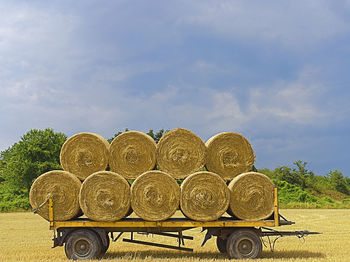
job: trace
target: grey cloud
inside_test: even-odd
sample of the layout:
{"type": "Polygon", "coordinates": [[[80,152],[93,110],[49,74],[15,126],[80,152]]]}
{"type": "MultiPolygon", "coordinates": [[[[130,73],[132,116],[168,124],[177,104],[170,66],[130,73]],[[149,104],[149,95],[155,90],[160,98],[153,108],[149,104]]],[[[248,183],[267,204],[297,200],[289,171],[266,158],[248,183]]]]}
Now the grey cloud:
{"type": "Polygon", "coordinates": [[[319,45],[319,41],[326,41],[336,36],[347,34],[350,29],[350,24],[346,17],[341,15],[334,9],[329,1],[316,1],[270,1],[266,2],[256,1],[222,1],[218,2],[204,1],[193,3],[192,8],[192,12],[183,18],[183,23],[193,25],[201,28],[211,34],[219,34],[223,37],[233,39],[244,39],[272,43],[280,43],[290,49],[300,50],[313,48],[319,45]]]}

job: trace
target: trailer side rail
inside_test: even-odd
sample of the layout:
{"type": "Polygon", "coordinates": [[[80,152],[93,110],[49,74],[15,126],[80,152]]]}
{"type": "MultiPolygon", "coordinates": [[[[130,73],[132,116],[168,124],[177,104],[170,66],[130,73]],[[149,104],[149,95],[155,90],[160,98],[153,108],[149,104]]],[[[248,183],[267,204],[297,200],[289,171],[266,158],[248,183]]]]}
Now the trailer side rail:
{"type": "Polygon", "coordinates": [[[186,218],[173,218],[163,221],[146,221],[139,218],[126,218],[113,222],[106,222],[94,221],[87,219],[77,219],[65,221],[54,221],[54,208],[52,199],[49,199],[49,214],[50,230],[56,230],[60,228],[77,228],[82,227],[105,228],[116,228],[120,229],[122,228],[126,230],[134,228],[188,228],[201,227],[205,228],[226,227],[274,227],[291,224],[293,222],[287,221],[280,221],[277,193],[277,188],[275,188],[274,195],[274,214],[272,219],[266,220],[246,221],[248,220],[238,220],[228,217],[223,217],[217,220],[205,222],[190,220],[186,218]]]}

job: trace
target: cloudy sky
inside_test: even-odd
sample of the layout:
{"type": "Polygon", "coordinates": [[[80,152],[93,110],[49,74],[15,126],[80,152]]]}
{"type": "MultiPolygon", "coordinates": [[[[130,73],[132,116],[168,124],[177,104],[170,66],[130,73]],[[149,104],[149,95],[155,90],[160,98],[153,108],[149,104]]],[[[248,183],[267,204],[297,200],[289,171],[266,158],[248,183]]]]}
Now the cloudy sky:
{"type": "Polygon", "coordinates": [[[143,131],[182,127],[192,130],[205,141],[213,135],[226,130],[241,133],[250,140],[257,157],[256,167],[274,168],[280,165],[290,165],[298,159],[308,162],[308,168],[324,176],[329,170],[338,169],[349,177],[350,143],[350,1],[307,1],[154,1],[5,1],[0,3],[0,150],[6,149],[32,128],[52,128],[69,136],[82,131],[96,132],[108,138],[126,128],[143,131]]]}

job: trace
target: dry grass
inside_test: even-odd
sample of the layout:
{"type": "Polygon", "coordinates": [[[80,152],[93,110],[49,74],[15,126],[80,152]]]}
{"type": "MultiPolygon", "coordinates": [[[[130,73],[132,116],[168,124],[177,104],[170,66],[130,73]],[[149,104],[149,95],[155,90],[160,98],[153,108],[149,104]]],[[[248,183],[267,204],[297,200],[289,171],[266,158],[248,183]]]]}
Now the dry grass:
{"type": "MultiPolygon", "coordinates": [[[[280,239],[277,243],[275,253],[264,247],[262,258],[255,261],[293,261],[297,260],[310,261],[349,261],[350,253],[350,210],[282,210],[281,214],[298,224],[292,226],[280,227],[279,230],[306,230],[323,232],[323,235],[308,236],[305,243],[295,237],[287,237],[280,239]]],[[[1,213],[0,218],[0,261],[67,261],[64,253],[64,249],[60,247],[51,250],[52,240],[51,242],[52,232],[48,230],[48,222],[37,215],[30,213],[1,213]]],[[[192,229],[185,234],[195,236],[194,242],[187,240],[187,247],[194,248],[194,253],[188,253],[126,243],[119,240],[115,243],[112,243],[103,260],[120,261],[214,261],[228,261],[226,255],[218,253],[215,243],[215,239],[210,239],[204,247],[200,247],[204,234],[198,229],[192,229]]],[[[151,236],[135,235],[139,240],[160,241],[167,244],[176,244],[176,240],[157,236],[151,236]]]]}

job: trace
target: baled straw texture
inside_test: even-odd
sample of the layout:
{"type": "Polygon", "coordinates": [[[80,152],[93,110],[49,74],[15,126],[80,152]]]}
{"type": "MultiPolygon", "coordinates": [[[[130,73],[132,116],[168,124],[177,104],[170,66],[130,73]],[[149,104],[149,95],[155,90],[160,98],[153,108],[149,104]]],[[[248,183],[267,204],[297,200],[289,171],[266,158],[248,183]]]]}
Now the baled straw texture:
{"type": "Polygon", "coordinates": [[[200,137],[189,131],[181,128],[177,128],[164,134],[157,144],[157,165],[159,169],[166,172],[170,174],[175,178],[182,179],[204,167],[206,152],[206,148],[204,143],[200,137]]]}
{"type": "Polygon", "coordinates": [[[156,144],[154,140],[148,135],[141,132],[135,131],[129,131],[119,135],[115,138],[111,144],[110,151],[109,163],[111,170],[119,174],[128,179],[134,179],[143,173],[150,170],[154,169],[156,162],[156,144]]]}
{"type": "Polygon", "coordinates": [[[230,180],[242,173],[247,172],[251,170],[255,160],[255,156],[252,148],[248,140],[243,136],[239,134],[231,132],[224,132],[216,135],[210,138],[206,143],[207,149],[206,168],[210,171],[216,173],[226,180],[230,180]]]}
{"type": "Polygon", "coordinates": [[[229,204],[230,193],[224,180],[216,174],[211,172],[201,171],[188,176],[181,185],[180,207],[185,216],[193,220],[202,221],[212,221],[220,218],[227,209],[229,204]]]}
{"type": "Polygon", "coordinates": [[[89,176],[83,183],[80,191],[79,198],[80,207],[85,215],[89,218],[96,221],[116,221],[126,216],[130,209],[130,185],[122,176],[116,173],[108,171],[99,171],[89,176]]]}
{"type": "Polygon", "coordinates": [[[78,133],[69,138],[63,145],[61,149],[60,156],[60,161],[63,169],[72,173],[77,176],[81,180],[83,180],[93,173],[99,171],[106,170],[108,164],[109,150],[110,145],[106,139],[99,135],[92,133],[78,133]]]}
{"type": "Polygon", "coordinates": [[[175,179],[171,176],[161,171],[154,171],[148,171],[136,178],[131,187],[131,206],[134,212],[142,219],[150,221],[160,221],[165,220],[171,217],[179,207],[180,188],[175,179]]]}
{"type": "Polygon", "coordinates": [[[61,221],[68,220],[78,216],[80,209],[78,199],[81,182],[76,176],[66,171],[59,170],[55,170],[44,173],[35,180],[31,187],[29,197],[31,206],[34,209],[40,206],[43,202],[47,202],[36,212],[45,219],[49,221],[49,204],[47,200],[51,198],[53,201],[54,220],[61,221]]]}
{"type": "Polygon", "coordinates": [[[269,217],[273,214],[274,206],[274,183],[266,176],[260,173],[254,172],[247,172],[249,173],[244,173],[236,177],[230,182],[228,187],[230,191],[231,196],[230,201],[229,211],[235,216],[240,219],[249,220],[258,220],[265,219],[269,217]]]}

